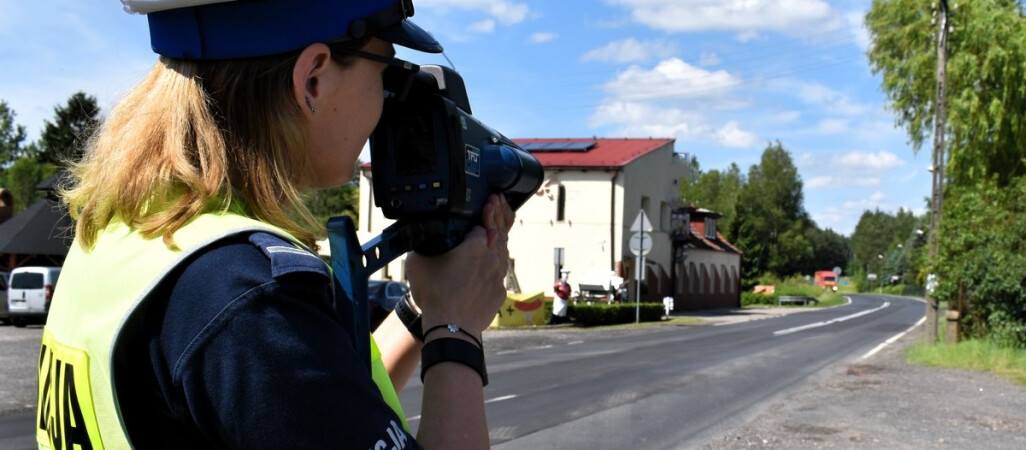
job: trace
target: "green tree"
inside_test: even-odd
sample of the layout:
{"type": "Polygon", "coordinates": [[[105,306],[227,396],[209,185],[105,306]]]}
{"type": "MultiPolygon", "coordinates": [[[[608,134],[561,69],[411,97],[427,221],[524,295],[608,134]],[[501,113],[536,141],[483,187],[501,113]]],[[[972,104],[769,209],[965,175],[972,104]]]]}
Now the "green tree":
{"type": "Polygon", "coordinates": [[[945,240],[941,250],[937,296],[948,299],[949,308],[960,310],[963,315],[964,333],[971,337],[988,338],[1000,344],[1026,349],[1026,201],[1026,177],[1018,177],[1002,188],[996,180],[985,181],[975,188],[954,190],[947,200],[944,211],[950,211],[950,220],[943,221],[942,230],[945,240]]]}
{"type": "Polygon", "coordinates": [[[809,251],[810,244],[803,234],[805,229],[811,224],[803,205],[803,184],[789,153],[779,141],[768,145],[761,156],[760,163],[750,167],[745,183],[739,192],[736,207],[737,216],[732,225],[731,236],[734,236],[735,242],[744,252],[742,263],[743,279],[750,283],[762,273],[771,272],[779,276],[788,276],[800,272],[811,256],[809,251]],[[788,250],[798,251],[797,255],[787,254],[788,250]]]}
{"type": "Polygon", "coordinates": [[[736,163],[732,163],[726,171],[713,170],[702,174],[692,183],[681,185],[681,197],[684,202],[720,213],[722,217],[718,220],[718,227],[728,240],[733,238],[730,231],[737,214],[737,206],[738,198],[745,179],[736,163]]]}
{"type": "Polygon", "coordinates": [[[14,212],[18,213],[37,201],[45,197],[45,192],[35,190],[35,186],[47,179],[55,173],[57,167],[48,163],[41,163],[29,156],[24,156],[14,161],[4,173],[3,182],[7,188],[12,191],[15,205],[14,212]]]}
{"type": "MultiPolygon", "coordinates": [[[[949,20],[954,32],[948,37],[946,92],[948,120],[946,130],[947,152],[945,200],[941,230],[941,252],[930,271],[938,275],[939,284],[935,296],[950,303],[963,296],[985,306],[971,308],[966,319],[972,333],[1023,347],[1025,338],[1009,339],[1010,335],[1026,336],[1026,310],[1021,292],[1026,283],[1026,273],[1021,260],[1023,235],[1021,202],[1026,166],[1022,144],[1026,139],[1026,58],[1026,21],[1020,0],[976,0],[959,3],[949,20]]],[[[932,133],[935,102],[936,53],[933,40],[935,31],[929,2],[910,0],[875,0],[865,20],[873,42],[868,54],[873,71],[882,75],[882,85],[899,125],[905,126],[916,151],[932,133]]]]}
{"type": "Polygon", "coordinates": [[[54,122],[46,121],[40,141],[41,151],[37,156],[40,162],[59,164],[66,160],[77,160],[81,157],[86,140],[99,123],[99,108],[95,98],[82,92],[77,92],[71,96],[63,107],[54,107],[55,116],[54,122]]]}
{"type": "Polygon", "coordinates": [[[21,144],[26,138],[26,134],[24,126],[16,125],[14,121],[16,114],[8,105],[5,101],[0,100],[0,170],[1,170],[16,159],[21,154],[21,144]]]}
{"type": "Polygon", "coordinates": [[[851,254],[849,239],[837,233],[830,229],[822,230],[814,226],[806,229],[805,234],[806,238],[813,248],[813,255],[807,266],[803,268],[802,273],[810,274],[820,270],[830,270],[835,267],[846,268],[851,254]]]}
{"type": "MultiPolygon", "coordinates": [[[[946,174],[954,184],[970,184],[994,177],[1002,187],[1013,178],[1026,173],[1026,164],[1022,163],[1022,144],[1026,139],[1026,85],[1022,82],[1026,77],[1026,24],[1021,3],[1015,0],[975,0],[970,2],[960,2],[949,18],[953,31],[948,38],[947,83],[947,124],[949,161],[946,174]]],[[[898,123],[906,128],[916,152],[932,135],[935,101],[937,59],[935,45],[936,26],[932,22],[931,2],[919,0],[875,0],[865,19],[872,41],[868,56],[873,72],[882,75],[882,84],[898,123]]]]}
{"type": "Polygon", "coordinates": [[[354,221],[358,221],[359,201],[359,188],[352,184],[348,184],[332,188],[315,190],[306,194],[304,200],[307,207],[322,223],[326,223],[329,217],[344,215],[351,217],[354,221]]]}

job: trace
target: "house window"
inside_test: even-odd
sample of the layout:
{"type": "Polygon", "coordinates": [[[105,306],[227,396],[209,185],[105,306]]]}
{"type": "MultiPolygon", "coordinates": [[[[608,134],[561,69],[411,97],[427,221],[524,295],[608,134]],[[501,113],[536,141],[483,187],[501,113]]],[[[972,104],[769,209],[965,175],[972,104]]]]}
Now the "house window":
{"type": "Polygon", "coordinates": [[[560,222],[565,220],[566,191],[565,186],[564,185],[558,185],[557,210],[557,216],[556,220],[560,222]]]}
{"type": "Polygon", "coordinates": [[[671,217],[670,206],[665,202],[661,202],[660,207],[660,231],[671,231],[671,217]]]}
{"type": "Polygon", "coordinates": [[[715,239],[717,234],[716,225],[716,219],[706,217],[704,223],[705,221],[705,236],[710,239],[715,239]]]}

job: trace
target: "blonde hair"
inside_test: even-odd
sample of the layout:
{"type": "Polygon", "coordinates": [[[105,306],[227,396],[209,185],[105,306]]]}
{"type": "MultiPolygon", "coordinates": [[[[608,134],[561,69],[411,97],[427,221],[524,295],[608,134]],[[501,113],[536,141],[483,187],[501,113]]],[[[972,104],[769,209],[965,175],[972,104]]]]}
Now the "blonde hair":
{"type": "Polygon", "coordinates": [[[71,164],[71,182],[60,192],[76,222],[76,233],[84,249],[93,247],[100,232],[115,220],[137,229],[147,238],[161,237],[168,248],[175,248],[173,234],[199,213],[238,210],[253,218],[282,228],[310,247],[315,247],[313,230],[322,229],[301,200],[298,184],[307,171],[302,113],[292,95],[292,70],[297,54],[241,60],[195,62],[162,57],[145,78],[111,111],[102,127],[91,137],[82,161],[71,164]]]}

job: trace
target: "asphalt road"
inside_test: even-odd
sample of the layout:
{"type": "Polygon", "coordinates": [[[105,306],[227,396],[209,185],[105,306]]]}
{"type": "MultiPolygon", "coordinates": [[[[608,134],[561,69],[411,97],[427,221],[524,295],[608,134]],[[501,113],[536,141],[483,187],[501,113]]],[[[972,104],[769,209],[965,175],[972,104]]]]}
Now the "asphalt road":
{"type": "Polygon", "coordinates": [[[41,325],[30,325],[22,329],[9,325],[0,327],[0,449],[7,450],[36,449],[33,429],[38,355],[42,332],[41,325]]]}
{"type": "MultiPolygon", "coordinates": [[[[857,295],[850,305],[721,326],[666,327],[655,331],[607,337],[594,333],[580,334],[581,338],[550,346],[490,352],[487,359],[491,383],[485,390],[492,445],[500,449],[587,448],[591,449],[654,448],[695,448],[727,433],[764,411],[767,407],[826,366],[842,360],[857,358],[891,337],[908,329],[924,315],[924,304],[910,299],[857,295]]],[[[417,427],[422,386],[413,379],[401,396],[411,427],[417,427]]]]}
{"type": "MultiPolygon", "coordinates": [[[[860,356],[888,338],[907,329],[923,315],[923,303],[890,297],[854,296],[850,305],[745,322],[709,321],[710,325],[667,327],[609,332],[571,329],[515,332],[487,332],[486,339],[491,384],[485,389],[492,441],[495,448],[694,448],[722,436],[761,413],[775,401],[785,400],[791,389],[831,363],[860,356]]],[[[41,328],[0,327],[0,341],[6,349],[0,353],[0,446],[1,450],[35,448],[31,432],[35,382],[35,363],[41,328]]],[[[420,382],[415,376],[400,395],[412,428],[417,428],[421,394],[420,382]]]]}

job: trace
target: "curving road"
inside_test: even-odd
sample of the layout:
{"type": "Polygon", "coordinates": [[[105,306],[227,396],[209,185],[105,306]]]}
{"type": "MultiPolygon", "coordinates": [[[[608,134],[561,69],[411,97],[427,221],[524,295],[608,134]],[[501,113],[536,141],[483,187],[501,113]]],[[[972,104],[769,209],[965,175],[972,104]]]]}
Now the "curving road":
{"type": "MultiPolygon", "coordinates": [[[[591,449],[645,448],[652,449],[697,447],[738,427],[814,373],[835,362],[856,360],[888,339],[908,329],[924,316],[924,304],[910,299],[869,295],[853,295],[849,305],[721,326],[666,327],[628,337],[600,338],[567,345],[487,355],[491,383],[485,392],[493,447],[500,449],[586,448],[591,449]]],[[[400,396],[412,428],[418,425],[422,387],[415,376],[400,396]]]]}
{"type": "MultiPolygon", "coordinates": [[[[657,327],[627,336],[602,337],[597,333],[586,333],[589,337],[564,345],[488,354],[488,366],[491,382],[485,391],[493,447],[500,449],[586,448],[591,449],[645,448],[652,449],[696,447],[727,433],[761,412],[796,385],[831,363],[857,359],[918,321],[924,315],[924,304],[915,300],[871,295],[854,295],[849,305],[720,326],[657,327]]],[[[0,417],[0,449],[33,449],[32,414],[12,403],[0,417]]],[[[412,428],[418,427],[422,387],[415,375],[400,396],[412,428]]],[[[9,328],[2,335],[32,341],[31,352],[36,352],[39,330],[9,328]]],[[[7,359],[28,362],[14,370],[27,373],[34,371],[31,357],[9,354],[7,359]]],[[[32,402],[31,389],[17,388],[28,393],[25,400],[16,395],[18,405],[32,402]]]]}

